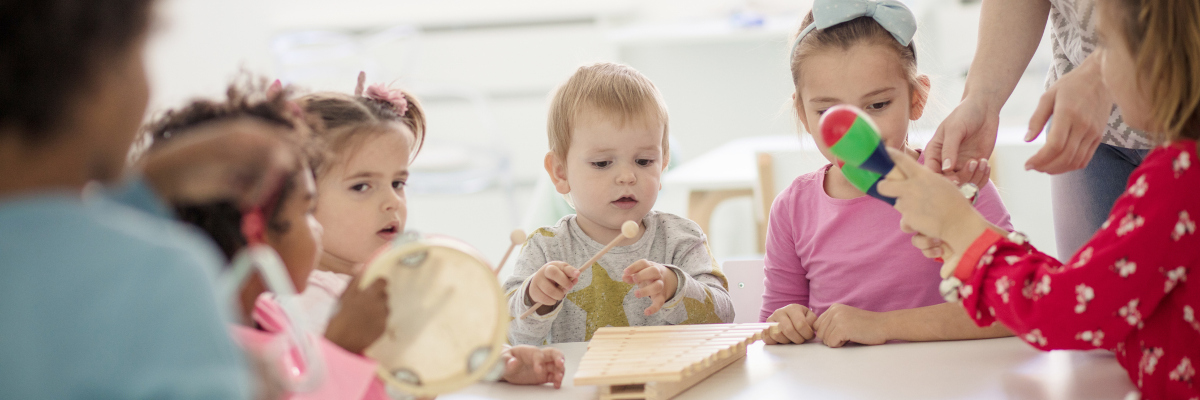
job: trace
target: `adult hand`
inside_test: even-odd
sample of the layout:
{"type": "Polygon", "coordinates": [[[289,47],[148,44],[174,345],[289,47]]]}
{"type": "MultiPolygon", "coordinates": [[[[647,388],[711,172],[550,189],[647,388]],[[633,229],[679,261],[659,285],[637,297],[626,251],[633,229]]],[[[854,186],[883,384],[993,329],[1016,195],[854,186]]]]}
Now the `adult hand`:
{"type": "Polygon", "coordinates": [[[840,347],[850,342],[872,345],[883,344],[888,338],[886,323],[883,313],[874,312],[840,304],[834,304],[817,318],[814,324],[816,336],[820,337],[825,345],[835,348],[840,347]]]}
{"type": "Polygon", "coordinates": [[[777,310],[768,318],[766,322],[777,322],[778,326],[763,337],[764,342],[769,345],[794,343],[799,344],[812,339],[815,335],[813,325],[818,318],[816,314],[806,306],[798,304],[790,304],[777,310]]]}
{"type": "Polygon", "coordinates": [[[888,151],[897,166],[885,178],[879,182],[878,189],[881,194],[896,198],[895,209],[902,213],[901,228],[907,232],[917,232],[928,237],[941,239],[954,253],[961,253],[965,248],[961,243],[965,238],[967,246],[989,225],[962,195],[955,185],[943,177],[925,168],[900,152],[889,147],[888,151]]]}
{"type": "Polygon", "coordinates": [[[225,200],[232,201],[242,206],[249,206],[261,203],[266,195],[291,173],[297,171],[300,165],[297,156],[288,150],[282,141],[268,133],[240,128],[235,124],[218,123],[198,128],[202,130],[168,142],[144,155],[138,164],[151,187],[169,203],[207,203],[225,200]]]}
{"type": "Polygon", "coordinates": [[[1032,141],[1038,136],[1052,116],[1054,117],[1047,134],[1046,144],[1026,162],[1025,168],[1052,174],[1058,174],[1083,168],[1088,164],[1101,141],[1106,124],[1114,104],[1101,78],[1098,55],[1094,52],[1076,69],[1064,75],[1043,94],[1030,121],[1026,141],[1032,141]]]}
{"type": "MultiPolygon", "coordinates": [[[[999,123],[999,108],[990,106],[980,98],[968,96],[946,118],[939,126],[923,154],[926,166],[934,171],[945,175],[955,182],[971,182],[982,188],[977,176],[978,166],[988,166],[987,161],[995,146],[999,123]],[[969,168],[972,162],[976,163],[977,169],[969,168]]],[[[987,175],[983,175],[982,180],[985,184],[987,175]]]]}

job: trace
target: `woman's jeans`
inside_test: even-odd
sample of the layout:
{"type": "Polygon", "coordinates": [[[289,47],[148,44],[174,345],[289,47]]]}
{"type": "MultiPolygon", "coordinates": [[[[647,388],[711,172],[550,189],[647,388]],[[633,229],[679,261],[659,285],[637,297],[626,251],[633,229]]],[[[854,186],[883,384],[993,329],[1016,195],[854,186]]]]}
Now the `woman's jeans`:
{"type": "Polygon", "coordinates": [[[1056,241],[1059,259],[1065,263],[1091,238],[1107,218],[1117,198],[1125,191],[1130,175],[1141,163],[1150,150],[1136,150],[1117,147],[1106,144],[1100,144],[1092,159],[1084,169],[1051,176],[1051,190],[1056,241]]]}

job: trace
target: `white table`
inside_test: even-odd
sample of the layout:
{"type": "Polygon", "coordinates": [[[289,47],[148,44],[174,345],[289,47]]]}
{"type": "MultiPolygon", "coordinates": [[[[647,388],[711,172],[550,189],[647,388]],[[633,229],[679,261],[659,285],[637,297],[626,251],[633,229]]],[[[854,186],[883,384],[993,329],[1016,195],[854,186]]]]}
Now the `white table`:
{"type": "MultiPolygon", "coordinates": [[[[1103,351],[1067,351],[1039,352],[1016,338],[982,340],[920,343],[896,343],[879,346],[855,346],[833,349],[818,343],[798,345],[766,346],[760,341],[748,347],[747,356],[679,395],[675,399],[898,399],[1120,399],[1135,389],[1111,353],[1103,351]]],[[[566,354],[567,373],[562,388],[519,386],[500,383],[479,383],[457,393],[438,397],[443,400],[496,399],[592,399],[596,397],[596,386],[574,387],[571,379],[586,348],[586,343],[553,344],[566,354]]]]}

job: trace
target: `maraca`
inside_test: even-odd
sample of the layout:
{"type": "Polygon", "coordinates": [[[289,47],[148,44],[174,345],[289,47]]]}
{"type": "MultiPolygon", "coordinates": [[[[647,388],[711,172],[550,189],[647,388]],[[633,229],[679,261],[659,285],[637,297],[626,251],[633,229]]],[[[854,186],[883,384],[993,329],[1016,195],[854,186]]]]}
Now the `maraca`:
{"type": "Polygon", "coordinates": [[[877,182],[895,166],[887,153],[885,146],[878,133],[878,129],[869,116],[856,107],[844,104],[832,107],[823,114],[819,122],[821,137],[839,160],[838,164],[846,178],[857,188],[874,197],[893,205],[896,199],[880,195],[876,189],[877,182]]]}
{"type": "Polygon", "coordinates": [[[839,159],[838,163],[844,175],[851,184],[861,191],[871,196],[894,206],[895,202],[895,198],[884,196],[877,191],[877,183],[882,179],[882,175],[870,171],[855,167],[845,163],[839,159]]]}

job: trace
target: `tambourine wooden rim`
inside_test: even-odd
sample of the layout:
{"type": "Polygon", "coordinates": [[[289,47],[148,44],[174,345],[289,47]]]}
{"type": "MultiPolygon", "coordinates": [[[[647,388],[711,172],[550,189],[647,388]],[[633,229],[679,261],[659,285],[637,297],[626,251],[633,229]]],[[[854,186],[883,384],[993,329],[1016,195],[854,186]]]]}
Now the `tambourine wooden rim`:
{"type": "MultiPolygon", "coordinates": [[[[438,395],[461,389],[481,380],[493,371],[501,355],[503,346],[507,341],[507,331],[510,318],[505,304],[503,291],[488,262],[473,248],[455,239],[437,236],[426,236],[415,239],[404,240],[399,239],[375,256],[365,269],[360,280],[360,288],[366,288],[375,280],[382,276],[388,276],[391,268],[396,268],[406,258],[437,248],[461,254],[477,261],[482,276],[486,275],[492,284],[485,287],[494,287],[496,324],[492,327],[493,331],[489,355],[483,363],[472,371],[465,371],[465,375],[437,381],[423,382],[416,384],[399,380],[394,377],[391,370],[381,362],[377,374],[383,382],[410,395],[421,397],[438,395]]],[[[479,306],[485,307],[486,303],[479,306]]]]}

